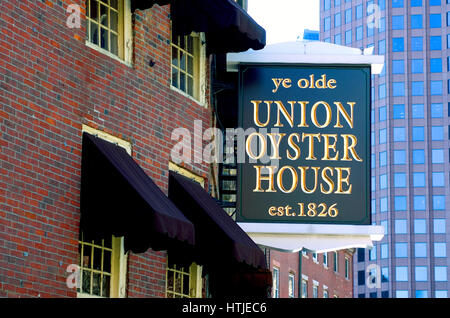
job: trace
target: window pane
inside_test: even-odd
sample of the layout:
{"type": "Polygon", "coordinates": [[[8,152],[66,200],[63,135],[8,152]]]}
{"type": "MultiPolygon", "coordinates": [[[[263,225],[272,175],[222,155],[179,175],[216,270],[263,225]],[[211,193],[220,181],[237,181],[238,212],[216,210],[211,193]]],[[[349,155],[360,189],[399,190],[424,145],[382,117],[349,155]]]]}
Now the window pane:
{"type": "Polygon", "coordinates": [[[425,266],[416,266],[415,269],[415,275],[416,281],[427,281],[427,267],[425,266]]]}
{"type": "Polygon", "coordinates": [[[426,220],[424,219],[415,219],[414,222],[414,233],[417,234],[425,234],[427,233],[426,228],[426,220]]]}
{"type": "Polygon", "coordinates": [[[394,269],[396,269],[396,281],[408,281],[408,267],[406,266],[398,266],[394,269]]]}
{"type": "Polygon", "coordinates": [[[413,104],[411,107],[412,117],[413,119],[420,118],[424,118],[424,105],[422,104],[413,104]]]}
{"type": "Polygon", "coordinates": [[[422,81],[413,81],[412,84],[412,96],[423,96],[424,94],[424,82],[422,81]]]}
{"type": "Polygon", "coordinates": [[[406,140],[406,136],[405,129],[404,127],[394,127],[393,129],[393,133],[394,137],[393,140],[397,142],[405,141],[406,140]]]}
{"type": "Polygon", "coordinates": [[[394,164],[405,164],[406,162],[406,154],[405,150],[394,150],[394,164]]]}
{"type": "Polygon", "coordinates": [[[418,257],[423,258],[427,257],[427,243],[415,243],[414,246],[414,252],[415,257],[418,257]]]}
{"type": "Polygon", "coordinates": [[[412,152],[413,165],[414,164],[424,164],[425,162],[425,154],[423,149],[414,149],[412,152]]]}
{"type": "Polygon", "coordinates": [[[425,173],[423,172],[414,172],[413,175],[413,186],[416,187],[425,187],[425,173]]]}
{"type": "Polygon", "coordinates": [[[395,243],[395,257],[400,258],[407,257],[408,253],[406,252],[408,251],[407,247],[407,243],[395,243]]]}
{"type": "Polygon", "coordinates": [[[433,222],[433,232],[436,234],[445,234],[446,232],[446,220],[444,219],[434,219],[433,222]]]}
{"type": "Polygon", "coordinates": [[[394,60],[392,61],[393,65],[393,73],[396,74],[403,74],[404,72],[404,60],[394,60]]]}
{"type": "Polygon", "coordinates": [[[443,116],[443,104],[441,103],[435,103],[431,104],[431,117],[434,118],[442,118],[443,116]]]}
{"type": "Polygon", "coordinates": [[[394,173],[394,187],[406,187],[406,173],[394,173]]]}
{"type": "Polygon", "coordinates": [[[422,51],[423,49],[423,37],[411,37],[411,50],[414,51],[422,51]]]}
{"type": "Polygon", "coordinates": [[[432,175],[432,186],[435,187],[444,187],[445,185],[445,177],[444,172],[433,172],[432,175]]]}
{"type": "Polygon", "coordinates": [[[423,195],[414,195],[413,200],[414,206],[414,210],[418,211],[422,210],[425,210],[426,206],[425,198],[427,198],[423,195]]]}
{"type": "Polygon", "coordinates": [[[446,243],[442,242],[435,242],[434,245],[434,257],[446,257],[446,243]]]}
{"type": "Polygon", "coordinates": [[[422,22],[422,15],[420,14],[416,14],[418,15],[411,15],[411,28],[414,29],[421,29],[423,27],[422,22]]]}
{"type": "Polygon", "coordinates": [[[412,128],[412,140],[415,141],[424,141],[424,127],[422,126],[415,126],[413,127],[412,128]]]}
{"type": "Polygon", "coordinates": [[[421,59],[414,59],[412,60],[411,61],[411,72],[414,73],[423,73],[423,60],[421,59]]]}
{"type": "Polygon", "coordinates": [[[402,30],[404,27],[404,19],[403,15],[396,15],[392,16],[392,29],[395,30],[402,30]]]}
{"type": "Polygon", "coordinates": [[[395,104],[397,105],[393,105],[393,119],[404,119],[405,117],[405,105],[403,104],[395,104]]]}
{"type": "Polygon", "coordinates": [[[407,207],[407,200],[406,196],[395,196],[394,199],[394,210],[397,211],[405,211],[407,207]]]}
{"type": "Polygon", "coordinates": [[[404,50],[404,41],[403,37],[398,37],[400,38],[394,38],[392,39],[393,43],[393,52],[403,52],[404,50]]]}
{"type": "Polygon", "coordinates": [[[430,14],[430,23],[429,21],[430,28],[441,28],[441,14],[430,14]]]}
{"type": "Polygon", "coordinates": [[[395,234],[406,234],[407,232],[407,220],[395,220],[394,227],[395,228],[394,230],[395,234]]]}
{"type": "Polygon", "coordinates": [[[432,163],[444,163],[444,150],[442,149],[432,149],[432,163]]]}

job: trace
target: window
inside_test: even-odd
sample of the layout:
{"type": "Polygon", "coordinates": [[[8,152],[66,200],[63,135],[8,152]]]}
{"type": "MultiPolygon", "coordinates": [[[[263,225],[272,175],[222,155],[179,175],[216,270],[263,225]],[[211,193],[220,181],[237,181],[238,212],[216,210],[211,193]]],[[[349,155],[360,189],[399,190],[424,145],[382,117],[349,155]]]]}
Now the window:
{"type": "Polygon", "coordinates": [[[441,28],[441,14],[430,14],[430,18],[429,25],[430,28],[441,28]]]}
{"type": "Polygon", "coordinates": [[[397,211],[405,211],[407,206],[407,201],[406,196],[394,196],[394,210],[397,211]]]}
{"type": "Polygon", "coordinates": [[[407,232],[407,220],[395,220],[394,226],[394,230],[395,234],[406,234],[407,232]]]}
{"type": "Polygon", "coordinates": [[[392,0],[392,8],[399,8],[403,7],[403,0],[392,0]]]}
{"type": "Polygon", "coordinates": [[[423,258],[427,257],[427,243],[416,242],[414,245],[414,254],[416,258],[423,258]]]}
{"type": "Polygon", "coordinates": [[[386,96],[386,85],[384,84],[380,84],[378,87],[378,98],[381,99],[385,98],[386,96]]]}
{"type": "Polygon", "coordinates": [[[288,294],[289,292],[289,298],[294,298],[295,296],[295,275],[293,274],[289,274],[289,280],[288,285],[289,283],[289,289],[288,294]]]}
{"type": "Polygon", "coordinates": [[[359,272],[358,270],[358,286],[361,286],[365,285],[365,272],[364,270],[360,270],[359,272]]]}
{"type": "Polygon", "coordinates": [[[301,298],[307,298],[308,296],[307,287],[308,285],[307,280],[302,279],[302,284],[301,282],[302,290],[301,298]]]}
{"type": "Polygon", "coordinates": [[[406,173],[394,173],[394,187],[401,188],[406,187],[406,173]]]}
{"type": "Polygon", "coordinates": [[[404,27],[404,19],[403,15],[396,15],[392,16],[392,29],[395,30],[402,30],[404,27]]]}
{"type": "Polygon", "coordinates": [[[411,115],[413,119],[417,119],[424,118],[424,105],[422,104],[412,104],[411,109],[411,115]]]}
{"type": "Polygon", "coordinates": [[[423,21],[421,13],[416,15],[411,15],[411,28],[414,29],[419,29],[423,28],[422,19],[423,21]]]}
{"type": "Polygon", "coordinates": [[[369,251],[369,259],[370,261],[378,259],[377,258],[377,249],[375,244],[369,251]]]}
{"type": "Polygon", "coordinates": [[[91,44],[98,48],[102,49],[107,54],[118,58],[127,62],[131,62],[131,51],[126,47],[132,47],[126,44],[131,40],[131,19],[130,0],[86,0],[86,21],[87,43],[91,44]]]}
{"type": "Polygon", "coordinates": [[[447,267],[445,266],[436,266],[434,267],[435,275],[435,281],[447,281],[447,267]]]}
{"type": "Polygon", "coordinates": [[[446,290],[436,290],[435,293],[435,298],[448,298],[448,291],[446,290]]]}
{"type": "Polygon", "coordinates": [[[443,116],[443,104],[441,103],[433,103],[432,102],[430,111],[431,115],[431,118],[442,118],[443,116]]]}
{"type": "Polygon", "coordinates": [[[381,55],[385,54],[386,52],[386,42],[383,38],[383,40],[378,41],[378,54],[381,55]]]}
{"type": "Polygon", "coordinates": [[[406,298],[410,297],[408,295],[408,290],[397,290],[396,293],[396,298],[406,298]]]}
{"type": "Polygon", "coordinates": [[[440,6],[441,4],[441,0],[429,0],[429,5],[432,6],[440,6]]]}
{"type": "Polygon", "coordinates": [[[125,280],[126,256],[124,255],[123,242],[123,238],[117,238],[112,236],[105,239],[88,241],[83,240],[83,238],[79,241],[80,261],[80,276],[81,286],[77,289],[79,297],[124,297],[122,290],[124,290],[125,280]]]}
{"type": "Polygon", "coordinates": [[[392,63],[393,74],[404,74],[404,60],[393,60],[392,63]]]}
{"type": "Polygon", "coordinates": [[[384,229],[384,234],[387,235],[389,233],[388,222],[387,220],[383,220],[385,221],[381,221],[380,224],[384,229]]]}
{"type": "Polygon", "coordinates": [[[382,144],[386,143],[387,141],[387,130],[385,129],[380,129],[379,132],[379,143],[382,144]]]}
{"type": "Polygon", "coordinates": [[[394,150],[394,164],[405,164],[406,162],[406,151],[404,150],[394,150]]]}
{"type": "Polygon", "coordinates": [[[313,298],[318,298],[318,284],[316,281],[313,285],[313,298]]]}
{"type": "Polygon", "coordinates": [[[384,282],[388,282],[389,280],[389,268],[387,267],[382,267],[381,270],[381,281],[384,282]]]}
{"type": "Polygon", "coordinates": [[[333,255],[333,270],[336,272],[338,272],[338,252],[334,252],[333,255]]]}
{"type": "Polygon", "coordinates": [[[350,9],[345,10],[345,24],[350,23],[352,19],[352,8],[348,8],[350,9]]]}
{"type": "Polygon", "coordinates": [[[442,81],[431,81],[430,84],[430,91],[431,95],[442,95],[443,90],[442,87],[442,81]]]}
{"type": "Polygon", "coordinates": [[[380,176],[380,190],[385,189],[387,188],[387,184],[388,182],[387,178],[387,174],[383,174],[381,175],[380,176]]]}
{"type": "Polygon", "coordinates": [[[416,149],[412,150],[412,158],[413,164],[424,164],[425,162],[425,153],[423,149],[416,149]]]}
{"type": "Polygon", "coordinates": [[[426,183],[425,174],[424,172],[414,172],[413,175],[413,186],[416,187],[425,187],[426,183]]]}
{"type": "Polygon", "coordinates": [[[195,284],[201,284],[201,272],[198,265],[194,264],[187,268],[173,264],[168,264],[166,270],[166,298],[184,298],[199,297],[200,295],[193,294],[194,290],[195,289],[191,287],[195,284]],[[191,274],[196,272],[200,274],[191,274]]]}
{"type": "Polygon", "coordinates": [[[423,37],[417,36],[419,37],[411,37],[411,50],[414,51],[422,51],[423,49],[423,37]]]}
{"type": "Polygon", "coordinates": [[[431,139],[434,141],[444,140],[444,130],[443,126],[432,126],[431,129],[431,139]]]}
{"type": "Polygon", "coordinates": [[[424,141],[425,134],[424,131],[424,126],[416,126],[412,127],[412,140],[415,141],[424,141]]]}
{"type": "Polygon", "coordinates": [[[356,41],[361,40],[362,40],[363,36],[363,30],[362,26],[358,26],[357,28],[356,26],[356,41]]]}
{"type": "Polygon", "coordinates": [[[393,44],[392,43],[393,52],[403,52],[404,50],[404,39],[403,37],[399,37],[397,38],[392,38],[393,44]]]}
{"type": "Polygon", "coordinates": [[[330,30],[331,26],[331,17],[325,17],[324,20],[324,31],[326,31],[330,30]]]}
{"type": "Polygon", "coordinates": [[[201,42],[199,34],[195,34],[187,36],[173,36],[171,45],[172,49],[172,86],[178,89],[199,101],[202,103],[204,102],[204,93],[200,90],[204,85],[200,82],[204,76],[199,76],[202,71],[201,65],[204,58],[204,47],[200,45],[201,42]]]}
{"type": "Polygon", "coordinates": [[[362,18],[363,13],[363,9],[362,4],[361,5],[357,5],[356,8],[356,19],[358,19],[362,18]]]}
{"type": "Polygon", "coordinates": [[[340,45],[341,43],[341,34],[336,34],[334,37],[334,43],[340,45]]]}
{"type": "Polygon", "coordinates": [[[435,242],[434,245],[434,257],[446,257],[446,243],[444,242],[435,242]]]}
{"type": "Polygon", "coordinates": [[[404,82],[394,82],[393,85],[393,96],[396,97],[401,96],[405,96],[405,86],[404,82]]]}
{"type": "Polygon", "coordinates": [[[340,6],[341,0],[334,0],[334,6],[336,7],[340,6]]]}
{"type": "MultiPolygon", "coordinates": [[[[381,249],[381,251],[380,255],[381,259],[387,259],[388,257],[389,251],[388,244],[384,243],[380,245],[381,249]]],[[[385,235],[387,235],[387,233],[385,230],[385,235]]]]}
{"type": "Polygon", "coordinates": [[[445,234],[446,232],[446,220],[444,219],[434,219],[433,222],[433,232],[436,234],[445,234]]]}
{"type": "Polygon", "coordinates": [[[380,212],[382,213],[387,212],[388,208],[388,202],[387,197],[384,197],[380,198],[380,212]]]}
{"type": "Polygon", "coordinates": [[[430,71],[433,73],[438,73],[442,72],[442,62],[441,58],[431,58],[430,61],[430,71]]]}
{"type": "Polygon", "coordinates": [[[444,163],[444,150],[442,149],[432,149],[432,163],[444,163]]]}
{"type": "Polygon", "coordinates": [[[428,291],[426,290],[416,290],[415,293],[415,298],[428,298],[428,291]]]}
{"type": "Polygon", "coordinates": [[[331,0],[324,0],[324,10],[326,10],[330,9],[331,5],[331,0]]]}
{"type": "Polygon", "coordinates": [[[334,16],[334,27],[339,27],[341,24],[341,15],[340,13],[336,13],[334,16]]]}
{"type": "Polygon", "coordinates": [[[406,139],[405,127],[394,127],[393,130],[393,139],[396,143],[397,142],[405,141],[406,139]]]}
{"type": "Polygon", "coordinates": [[[422,0],[410,0],[411,2],[411,7],[421,7],[422,5],[422,0]]]}
{"type": "Polygon", "coordinates": [[[408,267],[406,266],[398,266],[394,269],[396,269],[396,281],[408,281],[408,267]]]}
{"type": "Polygon", "coordinates": [[[317,253],[313,252],[315,253],[312,253],[312,260],[316,263],[318,263],[318,260],[317,253]]]}
{"type": "Polygon", "coordinates": [[[328,289],[325,289],[324,287],[323,292],[323,298],[329,298],[329,294],[328,289]]]}
{"type": "Polygon", "coordinates": [[[387,115],[386,106],[383,106],[379,108],[379,121],[381,122],[386,120],[387,115]]]}
{"type": "Polygon", "coordinates": [[[413,81],[412,84],[412,96],[423,96],[424,94],[424,82],[422,81],[413,81]]]}
{"type": "Polygon", "coordinates": [[[278,298],[280,297],[279,290],[279,270],[277,267],[273,267],[273,298],[278,298]]]}
{"type": "Polygon", "coordinates": [[[414,222],[414,233],[417,234],[426,234],[426,219],[415,219],[414,222]]]}
{"type": "Polygon", "coordinates": [[[365,249],[363,248],[358,248],[357,251],[357,258],[358,262],[364,262],[365,260],[365,249]]]}
{"type": "Polygon", "coordinates": [[[351,30],[347,30],[345,33],[345,44],[351,44],[352,40],[352,30],[350,29],[351,30]]]}
{"type": "Polygon", "coordinates": [[[411,62],[411,72],[414,73],[423,73],[423,59],[412,59],[411,62]]]}
{"type": "Polygon", "coordinates": [[[443,195],[433,195],[432,197],[433,205],[433,209],[436,210],[445,210],[445,196],[443,195]]]}
{"type": "Polygon", "coordinates": [[[414,210],[418,211],[423,210],[425,210],[426,206],[425,195],[414,195],[413,198],[414,210]]]}
{"type": "Polygon", "coordinates": [[[383,17],[379,19],[379,33],[385,32],[386,28],[386,21],[385,17],[383,17]]]}
{"type": "Polygon", "coordinates": [[[395,243],[395,257],[399,258],[406,257],[407,257],[407,243],[395,243]]]}
{"type": "Polygon", "coordinates": [[[444,172],[433,172],[432,175],[432,186],[435,187],[444,187],[445,185],[445,177],[444,172]]]}
{"type": "Polygon", "coordinates": [[[324,267],[328,267],[328,253],[326,252],[324,253],[323,254],[323,263],[324,267]]]}
{"type": "Polygon", "coordinates": [[[441,42],[441,36],[430,36],[430,50],[441,50],[442,45],[441,42]]]}

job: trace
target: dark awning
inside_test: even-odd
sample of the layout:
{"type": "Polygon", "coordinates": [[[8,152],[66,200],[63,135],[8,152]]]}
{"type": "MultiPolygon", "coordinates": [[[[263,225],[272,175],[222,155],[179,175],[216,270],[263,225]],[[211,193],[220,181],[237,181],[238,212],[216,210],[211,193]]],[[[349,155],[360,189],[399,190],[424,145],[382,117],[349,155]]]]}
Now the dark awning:
{"type": "Polygon", "coordinates": [[[241,52],[250,49],[258,50],[264,48],[266,41],[266,30],[259,25],[233,0],[154,0],[134,0],[132,4],[134,9],[146,9],[150,7],[155,3],[162,5],[170,3],[170,8],[172,23],[172,32],[176,35],[188,35],[192,32],[204,32],[206,35],[206,42],[208,53],[216,53],[241,52]]]}
{"type": "Polygon", "coordinates": [[[233,260],[238,263],[244,263],[253,267],[265,269],[266,267],[265,255],[262,251],[251,239],[231,218],[201,186],[195,182],[174,172],[170,172],[169,183],[169,197],[195,226],[195,254],[194,258],[201,264],[219,263],[223,266],[233,260]]]}
{"type": "Polygon", "coordinates": [[[169,250],[174,246],[194,244],[194,226],[179,210],[123,148],[89,134],[83,133],[81,177],[81,214],[80,227],[83,233],[83,237],[88,240],[103,238],[110,235],[125,236],[125,249],[135,252],[144,252],[150,247],[155,250],[169,250]]]}

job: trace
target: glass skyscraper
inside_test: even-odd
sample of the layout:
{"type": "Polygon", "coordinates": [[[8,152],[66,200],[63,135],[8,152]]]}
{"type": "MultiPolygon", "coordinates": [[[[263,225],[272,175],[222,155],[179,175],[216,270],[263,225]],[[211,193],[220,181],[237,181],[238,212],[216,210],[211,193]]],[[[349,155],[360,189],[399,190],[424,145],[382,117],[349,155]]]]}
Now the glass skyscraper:
{"type": "Polygon", "coordinates": [[[449,245],[450,223],[449,216],[450,190],[449,165],[450,149],[450,102],[449,98],[450,44],[450,0],[320,0],[320,40],[363,49],[373,47],[373,54],[385,55],[385,67],[380,75],[372,75],[371,134],[372,145],[371,166],[371,208],[373,224],[384,226],[386,235],[372,250],[359,249],[354,258],[354,297],[407,297],[411,298],[436,297],[448,297],[449,281],[449,245]]]}

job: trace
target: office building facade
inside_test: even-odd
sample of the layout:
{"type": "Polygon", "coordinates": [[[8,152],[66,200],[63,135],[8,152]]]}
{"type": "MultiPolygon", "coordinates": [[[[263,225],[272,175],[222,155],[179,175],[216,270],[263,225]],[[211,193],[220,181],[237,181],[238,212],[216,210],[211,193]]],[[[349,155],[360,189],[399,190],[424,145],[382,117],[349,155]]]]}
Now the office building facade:
{"type": "Polygon", "coordinates": [[[363,49],[373,47],[373,54],[385,55],[385,66],[381,75],[372,75],[371,134],[372,149],[371,162],[371,199],[372,223],[384,226],[386,236],[370,250],[358,249],[354,259],[354,297],[425,298],[448,297],[449,281],[448,265],[449,217],[449,146],[450,130],[449,119],[450,111],[448,77],[449,64],[448,49],[450,44],[449,19],[450,3],[444,0],[378,0],[372,1],[350,0],[321,0],[320,13],[320,40],[363,49]]]}

